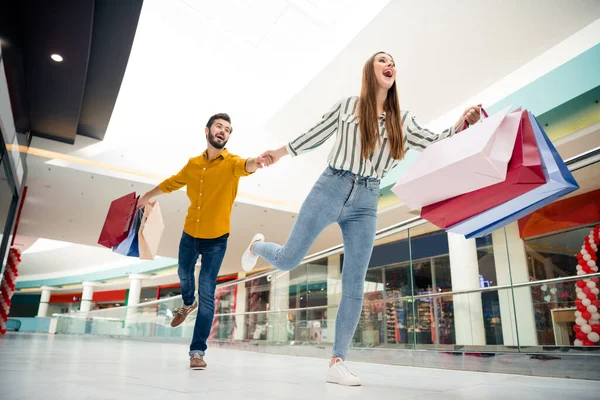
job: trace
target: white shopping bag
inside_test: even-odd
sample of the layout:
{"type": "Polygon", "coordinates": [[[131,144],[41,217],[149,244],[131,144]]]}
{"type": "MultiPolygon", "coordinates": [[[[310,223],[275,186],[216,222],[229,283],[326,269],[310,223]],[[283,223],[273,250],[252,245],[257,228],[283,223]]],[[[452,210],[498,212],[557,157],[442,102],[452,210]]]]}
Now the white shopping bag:
{"type": "Polygon", "coordinates": [[[144,212],[138,233],[139,253],[139,259],[152,260],[156,257],[161,237],[164,230],[164,225],[159,205],[157,201],[145,205],[144,212]]]}
{"type": "Polygon", "coordinates": [[[518,114],[508,113],[513,106],[509,106],[463,131],[427,147],[399,179],[392,190],[409,208],[416,209],[502,182],[506,177],[508,163],[512,155],[516,140],[520,119],[518,114]]]}

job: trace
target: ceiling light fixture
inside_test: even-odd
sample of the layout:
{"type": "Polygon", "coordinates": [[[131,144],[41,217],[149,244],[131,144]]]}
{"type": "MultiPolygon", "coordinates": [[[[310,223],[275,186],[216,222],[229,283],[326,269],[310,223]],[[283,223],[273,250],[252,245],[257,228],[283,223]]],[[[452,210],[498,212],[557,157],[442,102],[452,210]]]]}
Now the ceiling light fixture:
{"type": "Polygon", "coordinates": [[[53,61],[57,62],[61,62],[63,61],[63,57],[61,55],[57,54],[53,54],[50,56],[53,61]]]}

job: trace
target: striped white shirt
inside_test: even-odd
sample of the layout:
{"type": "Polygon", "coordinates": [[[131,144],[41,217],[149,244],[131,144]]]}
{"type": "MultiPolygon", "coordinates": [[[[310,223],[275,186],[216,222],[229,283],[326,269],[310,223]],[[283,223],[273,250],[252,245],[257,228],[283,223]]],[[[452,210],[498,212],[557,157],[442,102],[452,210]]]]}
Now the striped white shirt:
{"type": "MultiPolygon", "coordinates": [[[[321,121],[308,131],[286,145],[289,154],[293,157],[311,151],[326,142],[333,134],[337,132],[335,144],[328,158],[329,165],[336,169],[349,171],[360,176],[382,179],[401,160],[396,160],[391,157],[385,125],[385,115],[381,115],[379,119],[379,129],[382,140],[376,144],[375,152],[366,160],[361,156],[360,132],[356,112],[359,97],[349,97],[338,102],[323,116],[321,121]]],[[[422,127],[409,111],[402,111],[402,125],[405,149],[423,150],[430,144],[442,139],[449,137],[455,133],[454,126],[445,130],[441,134],[436,134],[422,127]]]]}

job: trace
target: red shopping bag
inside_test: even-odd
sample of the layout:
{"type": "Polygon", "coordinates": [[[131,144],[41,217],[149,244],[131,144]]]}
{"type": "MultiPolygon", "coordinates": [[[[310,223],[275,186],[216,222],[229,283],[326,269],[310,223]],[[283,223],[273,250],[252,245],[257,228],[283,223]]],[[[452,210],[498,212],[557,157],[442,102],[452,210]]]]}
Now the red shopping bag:
{"type": "Polygon", "coordinates": [[[515,145],[509,164],[505,181],[449,199],[423,207],[420,216],[441,228],[446,228],[494,207],[543,185],[546,181],[542,168],[538,149],[532,125],[527,112],[519,110],[520,116],[520,122],[515,145]]]}
{"type": "Polygon", "coordinates": [[[129,231],[137,205],[138,198],[134,192],[115,200],[111,202],[98,242],[98,244],[109,248],[113,248],[127,238],[129,231]]]}

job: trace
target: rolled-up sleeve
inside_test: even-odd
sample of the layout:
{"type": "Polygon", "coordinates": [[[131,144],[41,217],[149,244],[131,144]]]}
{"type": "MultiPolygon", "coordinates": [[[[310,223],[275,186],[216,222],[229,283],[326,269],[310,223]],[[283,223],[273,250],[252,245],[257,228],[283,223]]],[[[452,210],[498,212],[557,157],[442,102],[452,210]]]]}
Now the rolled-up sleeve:
{"type": "Polygon", "coordinates": [[[402,116],[403,128],[407,147],[421,152],[431,144],[449,137],[456,133],[454,125],[438,134],[434,133],[421,125],[410,111],[405,111],[402,116]]]}
{"type": "Polygon", "coordinates": [[[324,143],[337,131],[338,123],[342,102],[339,101],[329,110],[315,126],[305,133],[301,135],[291,142],[286,145],[289,154],[293,157],[297,156],[315,149],[324,143]]]}
{"type": "Polygon", "coordinates": [[[253,174],[253,172],[250,172],[246,171],[246,162],[247,160],[243,158],[235,156],[232,156],[233,166],[234,172],[234,176],[239,177],[244,177],[253,174]]]}

